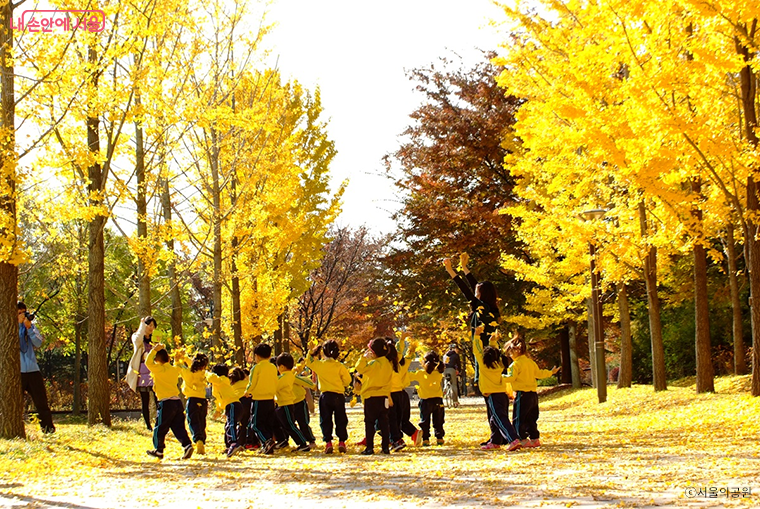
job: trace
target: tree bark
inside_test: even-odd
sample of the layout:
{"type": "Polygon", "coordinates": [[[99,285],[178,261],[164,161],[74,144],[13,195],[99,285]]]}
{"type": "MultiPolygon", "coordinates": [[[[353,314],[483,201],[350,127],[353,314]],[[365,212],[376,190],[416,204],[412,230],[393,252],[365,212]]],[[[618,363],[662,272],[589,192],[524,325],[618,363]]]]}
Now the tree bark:
{"type": "MultiPolygon", "coordinates": [[[[100,210],[89,223],[88,288],[88,340],[89,344],[88,359],[88,423],[92,425],[100,423],[110,426],[110,397],[106,340],[105,335],[105,300],[104,267],[105,254],[104,241],[104,230],[107,217],[100,210]]],[[[90,206],[98,208],[103,207],[104,172],[100,164],[96,160],[88,168],[89,183],[88,188],[90,206]]],[[[87,121],[87,138],[89,151],[99,158],[100,152],[99,119],[96,115],[88,114],[87,121]]],[[[91,46],[88,53],[89,62],[92,66],[97,66],[97,55],[95,47],[91,46]]],[[[98,75],[94,73],[92,77],[93,90],[97,90],[98,75]]]]}
{"type": "Polygon", "coordinates": [[[577,327],[575,323],[570,323],[568,326],[568,331],[570,351],[570,362],[572,386],[576,389],[580,389],[582,385],[578,362],[577,349],[577,327]]]}
{"type": "MultiPolygon", "coordinates": [[[[694,264],[695,323],[696,375],[696,393],[714,392],[714,372],[712,364],[712,358],[710,332],[707,278],[707,261],[706,252],[702,240],[702,210],[696,206],[692,211],[692,216],[695,220],[700,230],[695,239],[693,248],[694,264]]],[[[693,179],[691,184],[693,193],[701,198],[701,182],[697,179],[693,179]]]]}
{"type": "MultiPolygon", "coordinates": [[[[750,174],[747,180],[747,203],[748,221],[746,245],[747,245],[749,269],[751,323],[752,331],[752,372],[751,395],[760,397],[760,305],[755,305],[760,299],[760,243],[757,239],[758,231],[757,217],[760,212],[760,200],[758,200],[758,190],[753,175],[757,168],[750,168],[750,174]]],[[[740,72],[742,109],[746,138],[752,148],[758,148],[758,138],[756,132],[758,126],[756,106],[757,84],[757,77],[751,65],[755,55],[755,50],[750,48],[744,41],[748,40],[753,41],[756,34],[758,19],[754,18],[749,24],[738,25],[744,32],[745,40],[736,37],[736,45],[737,53],[742,56],[746,64],[740,72]]]]}
{"type": "MultiPolygon", "coordinates": [[[[9,259],[0,263],[0,352],[0,438],[25,438],[25,429],[23,419],[23,402],[21,385],[20,362],[19,327],[16,314],[18,269],[9,259]]],[[[2,173],[0,197],[0,208],[5,220],[0,226],[0,234],[6,239],[12,240],[10,249],[15,251],[17,222],[15,193],[16,163],[15,136],[15,97],[14,68],[12,57],[13,37],[10,26],[13,15],[13,2],[8,2],[0,7],[0,80],[1,84],[0,97],[0,128],[3,132],[0,138],[0,166],[2,173]]],[[[12,251],[3,254],[9,258],[13,255],[12,251]]]]}
{"type": "Polygon", "coordinates": [[[592,387],[597,388],[597,378],[595,356],[595,337],[594,318],[595,320],[594,311],[594,307],[591,298],[587,298],[587,314],[588,336],[589,362],[591,370],[592,387]]]}
{"type": "Polygon", "coordinates": [[[734,371],[736,375],[743,375],[747,373],[747,365],[745,355],[745,349],[743,337],[743,329],[742,314],[739,290],[739,280],[737,264],[737,257],[734,233],[734,224],[729,220],[726,230],[726,245],[730,294],[732,306],[732,329],[734,352],[734,371]]]}
{"type": "Polygon", "coordinates": [[[212,358],[216,358],[221,344],[222,285],[222,227],[219,164],[218,136],[216,130],[211,128],[211,152],[210,163],[212,175],[213,213],[212,217],[213,239],[213,271],[212,294],[213,303],[212,328],[212,358]]]}
{"type": "MultiPolygon", "coordinates": [[[[647,296],[653,371],[653,385],[655,391],[667,390],[667,385],[662,332],[660,305],[657,286],[657,251],[655,246],[649,246],[644,261],[644,270],[647,296]]],[[[646,207],[644,201],[640,201],[639,206],[640,224],[642,240],[646,241],[647,231],[646,207]]]]}
{"type": "Polygon", "coordinates": [[[559,330],[559,334],[561,359],[561,368],[560,383],[565,384],[569,384],[572,380],[571,367],[570,340],[568,327],[566,326],[559,330]]]}
{"type": "MultiPolygon", "coordinates": [[[[167,276],[170,284],[171,310],[171,325],[172,337],[179,340],[181,344],[183,338],[182,323],[182,302],[179,284],[176,271],[176,259],[173,236],[169,235],[166,241],[166,247],[170,253],[170,260],[167,266],[167,276]]],[[[172,209],[171,198],[168,175],[166,174],[165,153],[164,143],[161,143],[161,169],[163,173],[162,180],[162,193],[161,198],[162,210],[166,227],[170,228],[172,224],[172,209]]]]}
{"type": "MultiPolygon", "coordinates": [[[[138,244],[137,251],[139,298],[139,315],[141,319],[151,314],[151,285],[149,269],[146,263],[148,241],[145,165],[144,140],[142,123],[138,119],[135,123],[135,150],[135,168],[137,184],[136,206],[137,210],[137,230],[138,244]]],[[[139,90],[135,94],[135,107],[139,110],[141,106],[141,100],[139,90]]]]}
{"type": "Polygon", "coordinates": [[[621,282],[617,284],[621,332],[620,365],[617,388],[630,388],[632,384],[632,353],[631,324],[629,306],[627,294],[627,285],[621,282]]]}
{"type": "Polygon", "coordinates": [[[290,306],[286,305],[283,312],[283,323],[282,327],[283,331],[283,352],[290,352],[291,333],[289,307],[290,306]]]}

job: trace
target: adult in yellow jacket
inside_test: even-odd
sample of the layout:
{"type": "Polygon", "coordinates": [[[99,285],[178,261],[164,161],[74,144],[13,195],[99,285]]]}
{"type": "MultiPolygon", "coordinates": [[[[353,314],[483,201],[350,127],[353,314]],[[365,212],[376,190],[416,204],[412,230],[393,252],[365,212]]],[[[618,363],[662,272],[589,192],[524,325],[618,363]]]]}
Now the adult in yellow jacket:
{"type": "Polygon", "coordinates": [[[376,420],[381,434],[381,445],[383,454],[390,454],[390,448],[388,410],[390,403],[390,396],[393,367],[388,358],[390,348],[385,338],[374,338],[369,344],[367,349],[357,364],[356,371],[362,376],[361,385],[361,393],[364,411],[366,449],[360,454],[367,455],[374,455],[374,437],[376,420]]]}
{"type": "Polygon", "coordinates": [[[278,371],[275,365],[270,362],[271,354],[271,346],[262,342],[254,348],[254,356],[255,364],[251,370],[248,386],[245,392],[250,393],[253,401],[249,429],[255,433],[262,445],[260,450],[261,454],[273,454],[275,446],[274,436],[279,427],[275,411],[275,398],[278,376],[278,371]]]}
{"type": "Polygon", "coordinates": [[[348,438],[347,426],[348,422],[345,406],[345,389],[351,382],[351,377],[347,369],[338,359],[340,351],[338,343],[333,340],[328,340],[309,353],[306,360],[306,366],[314,372],[317,376],[318,387],[321,393],[319,399],[320,426],[325,444],[325,453],[329,454],[333,452],[333,418],[335,425],[335,434],[338,439],[338,451],[344,454],[347,450],[345,442],[348,438]],[[321,354],[321,359],[317,359],[321,354]]]}
{"type": "Polygon", "coordinates": [[[443,403],[442,382],[442,376],[445,366],[436,352],[430,351],[424,356],[423,370],[409,372],[410,381],[415,381],[419,383],[418,392],[420,399],[419,405],[420,413],[420,427],[422,431],[422,446],[430,446],[430,427],[432,423],[438,445],[443,445],[445,433],[443,426],[445,419],[445,407],[443,403]]]}
{"type": "Polygon", "coordinates": [[[178,385],[180,377],[180,369],[169,364],[169,356],[163,344],[154,344],[145,361],[145,365],[150,372],[153,382],[153,387],[158,400],[156,426],[153,431],[153,441],[154,449],[146,453],[161,460],[164,456],[165,438],[170,429],[181,444],[184,450],[182,458],[186,459],[191,457],[193,452],[193,446],[185,427],[185,414],[179,395],[178,385]]]}
{"type": "Polygon", "coordinates": [[[506,378],[516,392],[513,410],[513,419],[514,425],[521,439],[521,446],[526,447],[540,447],[540,436],[537,426],[539,411],[537,391],[537,380],[550,377],[558,372],[559,368],[555,366],[552,370],[540,369],[536,363],[527,356],[527,347],[525,339],[517,335],[506,346],[507,353],[513,360],[506,378]]]}
{"type": "Polygon", "coordinates": [[[208,401],[206,397],[207,382],[206,377],[206,369],[209,363],[208,358],[204,353],[197,353],[191,361],[184,352],[178,352],[175,358],[176,364],[180,369],[183,382],[182,391],[186,398],[186,407],[187,421],[191,436],[195,446],[195,451],[200,454],[205,454],[205,444],[207,439],[206,430],[206,425],[208,410],[208,401]]]}
{"type": "Polygon", "coordinates": [[[206,379],[212,384],[218,399],[218,405],[224,408],[225,416],[225,444],[227,448],[226,452],[228,457],[235,455],[243,448],[244,444],[239,432],[239,427],[243,413],[242,405],[239,399],[244,395],[247,385],[245,374],[241,368],[237,367],[232,368],[225,376],[225,365],[216,365],[211,373],[207,374],[206,379]]]}
{"type": "Polygon", "coordinates": [[[485,399],[491,435],[488,441],[481,444],[481,449],[486,450],[499,449],[501,445],[506,444],[509,451],[519,449],[521,445],[518,435],[508,416],[508,409],[509,401],[506,391],[507,380],[503,373],[504,367],[500,350],[491,346],[483,347],[479,334],[473,334],[473,352],[479,367],[479,387],[485,399]]]}

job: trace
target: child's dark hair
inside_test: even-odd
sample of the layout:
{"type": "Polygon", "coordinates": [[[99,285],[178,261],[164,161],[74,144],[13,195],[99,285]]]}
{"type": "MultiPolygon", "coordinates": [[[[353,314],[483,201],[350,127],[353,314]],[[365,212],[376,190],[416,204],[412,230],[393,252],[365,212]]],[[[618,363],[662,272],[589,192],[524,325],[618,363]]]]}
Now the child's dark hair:
{"type": "Polygon", "coordinates": [[[374,339],[369,342],[369,348],[374,352],[377,357],[386,357],[388,354],[388,346],[387,342],[385,338],[380,337],[374,339]]]}
{"type": "Polygon", "coordinates": [[[162,348],[156,352],[155,360],[158,362],[163,363],[168,363],[169,361],[169,355],[166,349],[162,348]]]}
{"type": "Polygon", "coordinates": [[[399,372],[399,362],[398,353],[394,344],[393,338],[387,337],[386,339],[388,348],[388,352],[385,357],[391,362],[394,372],[399,372]]]}
{"type": "Polygon", "coordinates": [[[331,339],[324,342],[322,346],[322,351],[326,357],[331,358],[337,360],[340,352],[340,348],[337,341],[331,339]]]}
{"type": "Polygon", "coordinates": [[[441,373],[443,373],[445,367],[438,354],[434,351],[430,351],[424,355],[424,366],[426,373],[431,374],[434,370],[438,370],[441,373]]]}
{"type": "Polygon", "coordinates": [[[263,359],[267,359],[271,357],[272,347],[265,343],[259,343],[254,349],[254,354],[263,359]]]}
{"type": "Polygon", "coordinates": [[[288,370],[292,370],[295,364],[294,360],[291,354],[286,352],[283,352],[277,356],[276,361],[276,366],[284,366],[288,370]]]}
{"type": "Polygon", "coordinates": [[[497,348],[490,346],[488,346],[483,349],[483,361],[486,367],[490,369],[495,369],[500,367],[504,368],[504,365],[501,352],[497,348]]]}
{"type": "Polygon", "coordinates": [[[233,367],[229,372],[228,376],[231,384],[234,384],[246,378],[244,371],[239,367],[233,367]]]}
{"type": "Polygon", "coordinates": [[[225,364],[220,364],[217,364],[212,367],[212,372],[218,376],[228,376],[230,371],[228,366],[225,364]]]}
{"type": "Polygon", "coordinates": [[[202,353],[196,353],[193,358],[192,363],[190,369],[191,372],[196,372],[200,371],[205,370],[208,365],[209,361],[208,357],[202,353]]]}

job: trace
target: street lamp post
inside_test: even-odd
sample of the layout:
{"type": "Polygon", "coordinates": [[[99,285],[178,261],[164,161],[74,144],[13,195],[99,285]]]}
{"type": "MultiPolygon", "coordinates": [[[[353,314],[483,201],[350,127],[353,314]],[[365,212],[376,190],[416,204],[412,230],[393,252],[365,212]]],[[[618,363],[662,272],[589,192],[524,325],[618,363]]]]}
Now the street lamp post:
{"type": "MultiPolygon", "coordinates": [[[[595,346],[594,353],[594,358],[597,376],[597,390],[599,403],[606,402],[607,396],[607,375],[605,359],[603,330],[602,323],[602,310],[599,293],[599,278],[597,273],[595,256],[596,252],[595,244],[592,240],[589,244],[592,297],[592,304],[595,346]]],[[[607,211],[603,209],[594,209],[583,212],[583,216],[588,220],[601,219],[607,211]]]]}

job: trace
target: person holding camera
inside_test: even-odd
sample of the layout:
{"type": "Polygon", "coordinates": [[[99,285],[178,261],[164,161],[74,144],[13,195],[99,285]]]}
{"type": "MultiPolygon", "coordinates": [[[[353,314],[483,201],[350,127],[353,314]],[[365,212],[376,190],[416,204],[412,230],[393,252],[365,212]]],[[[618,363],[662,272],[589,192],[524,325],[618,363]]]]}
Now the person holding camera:
{"type": "Polygon", "coordinates": [[[453,402],[455,407],[459,407],[459,378],[458,378],[461,368],[460,354],[457,352],[458,346],[454,343],[452,343],[444,357],[445,368],[444,373],[444,377],[449,377],[453,393],[453,402]]]}
{"type": "Polygon", "coordinates": [[[21,375],[22,393],[27,392],[31,397],[38,415],[43,433],[51,433],[56,432],[48,402],[44,380],[37,363],[35,350],[41,347],[43,339],[38,329],[32,322],[34,315],[28,313],[26,305],[22,302],[18,302],[18,313],[20,348],[21,375]]]}
{"type": "Polygon", "coordinates": [[[149,431],[153,431],[153,426],[151,425],[149,403],[151,394],[152,394],[157,407],[158,403],[153,388],[153,379],[150,372],[145,364],[146,355],[152,350],[152,334],[157,324],[156,320],[152,316],[148,316],[141,320],[137,331],[132,336],[133,350],[133,355],[130,360],[128,372],[125,378],[130,388],[135,392],[139,393],[141,398],[142,413],[146,426],[149,431]]]}

